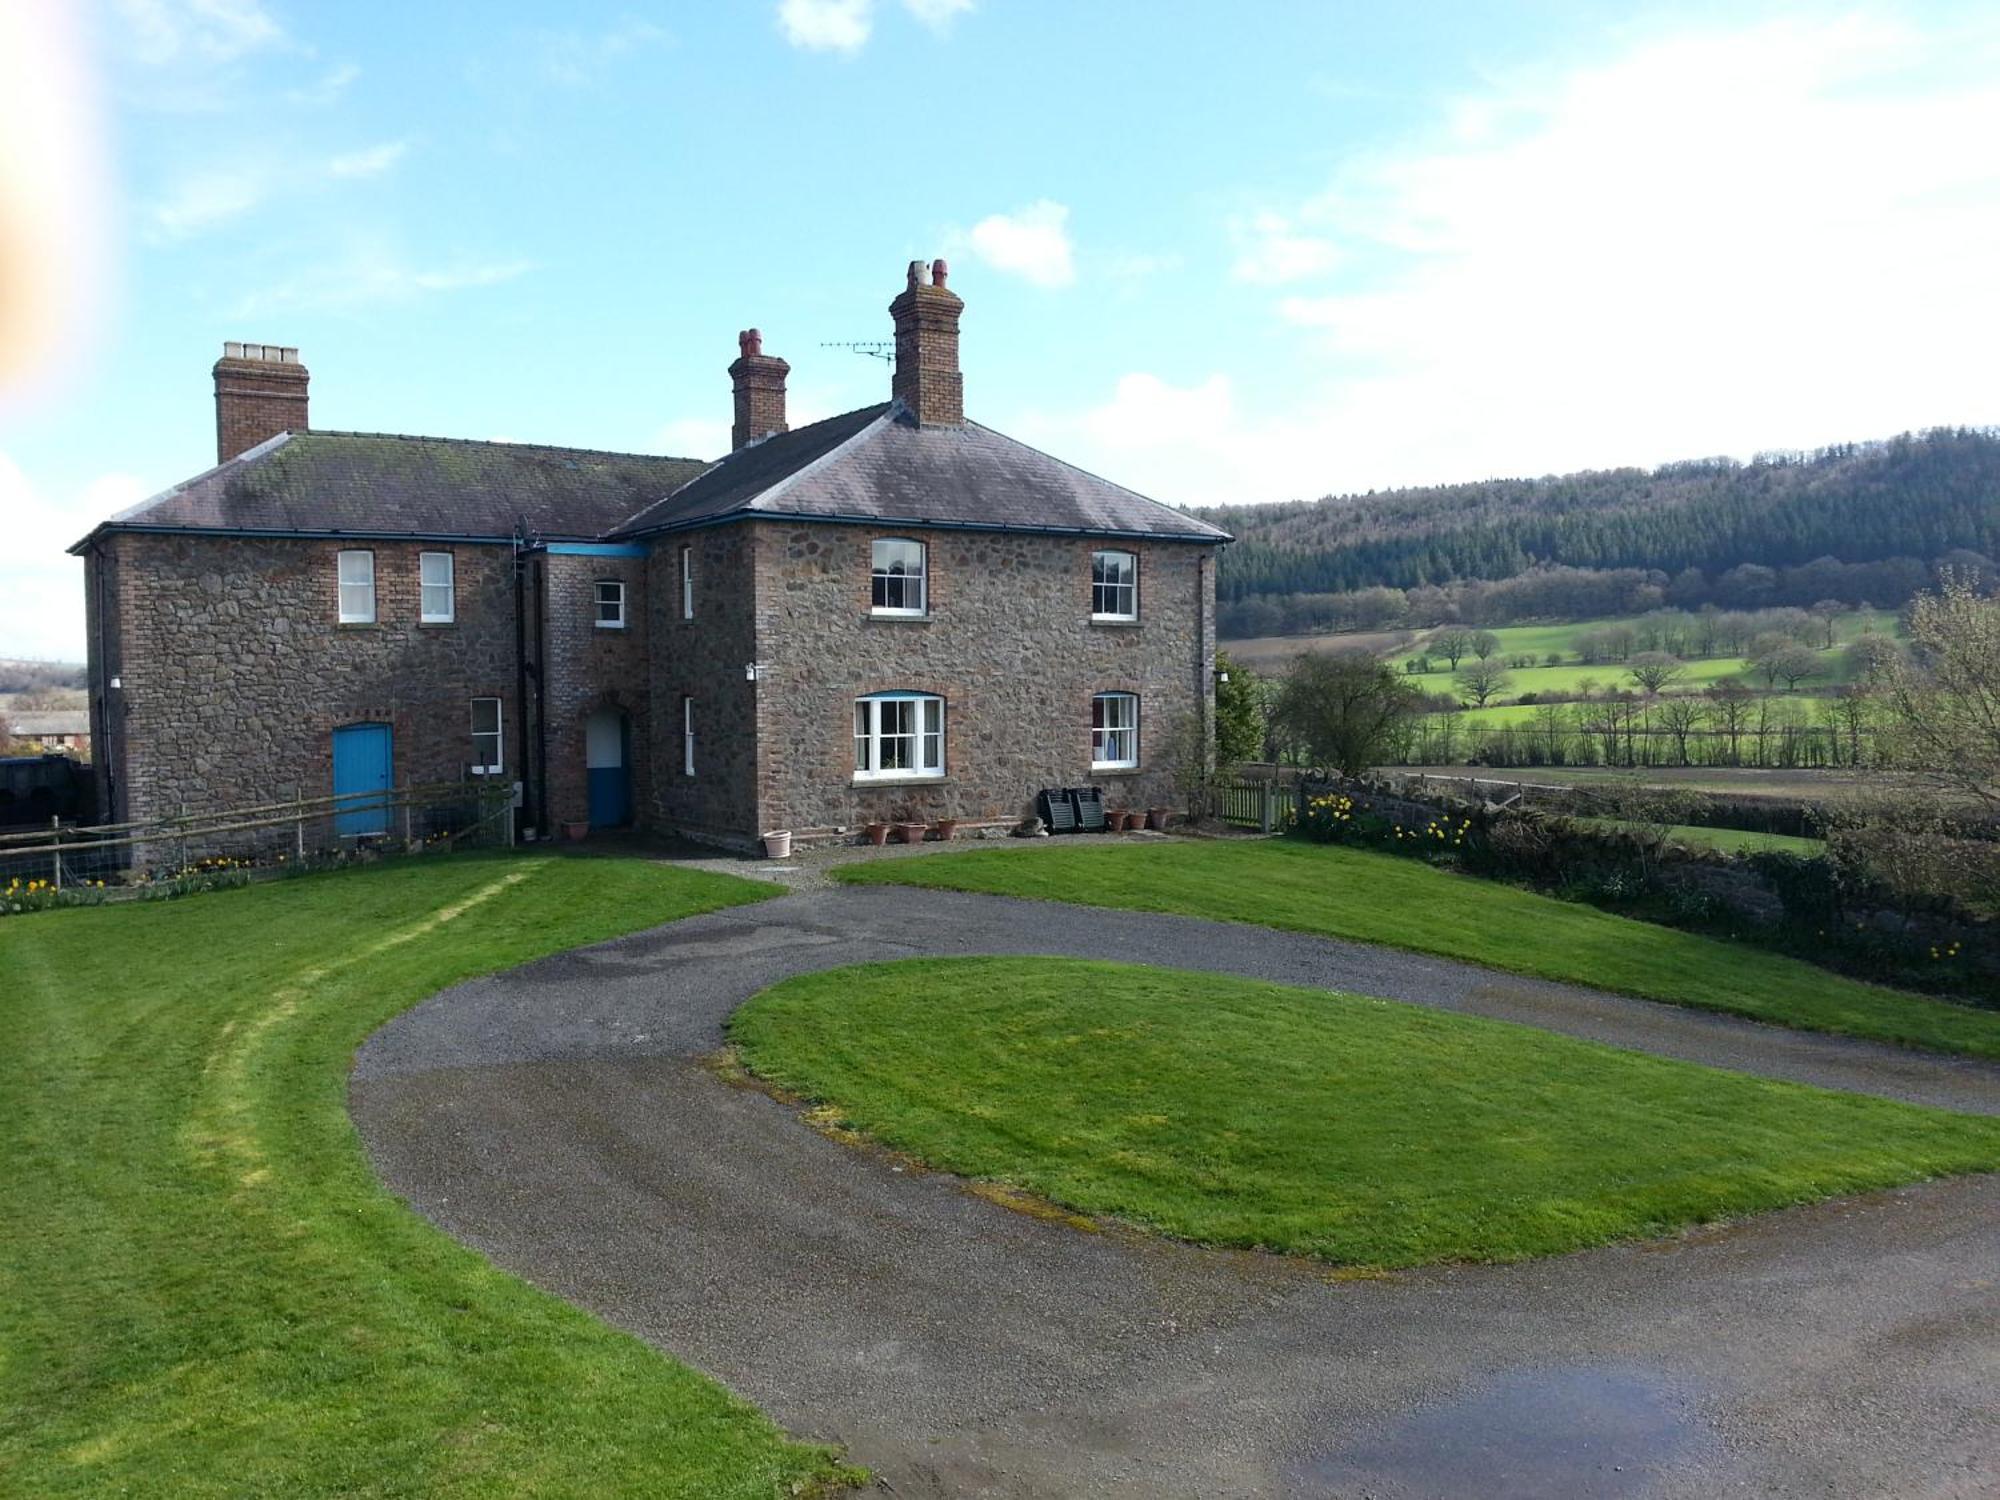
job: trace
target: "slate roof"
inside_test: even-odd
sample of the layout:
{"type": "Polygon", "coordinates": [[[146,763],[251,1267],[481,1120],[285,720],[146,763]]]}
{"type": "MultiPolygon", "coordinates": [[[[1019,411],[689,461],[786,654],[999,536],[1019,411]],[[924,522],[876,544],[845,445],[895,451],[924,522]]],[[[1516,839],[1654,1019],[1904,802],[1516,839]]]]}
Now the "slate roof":
{"type": "Polygon", "coordinates": [[[758,516],[1217,542],[1230,540],[1221,529],[1089,473],[980,425],[919,428],[899,403],[856,410],[743,448],[717,462],[504,443],[314,430],[278,436],[101,524],[95,531],[129,529],[388,538],[507,539],[521,522],[529,534],[551,542],[625,539],[758,516]]]}
{"type": "Polygon", "coordinates": [[[282,434],[113,518],[102,527],[378,537],[503,538],[513,534],[517,521],[546,540],[592,540],[603,536],[643,507],[709,467],[704,461],[507,443],[323,431],[282,434]]]}
{"type": "Polygon", "coordinates": [[[866,408],[770,438],[732,454],[631,519],[613,535],[631,537],[756,516],[991,529],[1018,529],[1215,542],[1231,539],[1222,529],[1098,477],[972,421],[960,427],[919,427],[898,403],[866,408]]]}

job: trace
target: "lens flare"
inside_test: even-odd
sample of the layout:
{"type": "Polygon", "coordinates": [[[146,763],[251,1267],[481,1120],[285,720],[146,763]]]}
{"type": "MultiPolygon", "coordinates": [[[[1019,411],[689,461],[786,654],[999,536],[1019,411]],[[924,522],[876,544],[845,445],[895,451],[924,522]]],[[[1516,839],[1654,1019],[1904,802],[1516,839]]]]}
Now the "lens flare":
{"type": "Polygon", "coordinates": [[[0,394],[35,394],[54,386],[61,372],[87,356],[109,298],[104,207],[108,195],[100,97],[84,32],[83,7],[66,0],[7,0],[0,4],[0,394]]]}

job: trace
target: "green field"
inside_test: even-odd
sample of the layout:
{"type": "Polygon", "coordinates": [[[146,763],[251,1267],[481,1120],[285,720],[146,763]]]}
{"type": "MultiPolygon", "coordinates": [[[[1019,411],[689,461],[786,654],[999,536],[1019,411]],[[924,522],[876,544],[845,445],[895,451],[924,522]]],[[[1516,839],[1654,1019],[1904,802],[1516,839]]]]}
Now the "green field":
{"type": "MultiPolygon", "coordinates": [[[[1576,636],[1602,627],[1638,625],[1639,616],[1496,628],[1491,633],[1501,642],[1493,657],[1504,663],[1511,655],[1533,655],[1539,664],[1549,652],[1560,652],[1566,659],[1561,666],[1508,669],[1509,684],[1499,696],[1504,703],[1526,693],[1580,693],[1589,681],[1600,691],[1633,688],[1623,663],[1611,662],[1587,665],[1576,663],[1576,636]]],[[[1851,611],[1835,620],[1837,646],[1818,653],[1826,664],[1822,675],[1802,682],[1797,696],[1819,695],[1847,680],[1843,646],[1868,630],[1894,637],[1899,627],[1894,611],[1851,611]]],[[[1762,686],[1747,659],[1718,657],[1689,659],[1675,690],[1702,689],[1729,677],[1743,675],[1761,690],[1762,686]]],[[[1405,678],[1426,693],[1459,694],[1454,675],[1435,654],[1432,660],[1442,669],[1405,678]]],[[[1495,707],[1469,714],[1466,723],[1494,727],[1533,715],[1533,707],[1495,707]]],[[[1429,630],[1418,637],[1414,648],[1402,650],[1393,659],[1400,671],[1437,633],[1429,630]]],[[[1327,649],[1336,649],[1340,636],[1319,637],[1327,649]]]]}
{"type": "Polygon", "coordinates": [[[835,879],[857,883],[897,883],[1236,921],[1433,953],[1498,968],[1796,1027],[2000,1059],[2000,1014],[1855,981],[1778,954],[1685,933],[1373,851],[1288,840],[1191,841],[968,853],[850,865],[834,870],[835,879]]]}
{"type": "Polygon", "coordinates": [[[506,1273],[423,1222],[373,1177],[345,1109],[353,1049],[382,1022],[451,983],[550,953],[771,894],[768,887],[637,860],[512,856],[426,857],[169,902],[129,903],[0,919],[0,1457],[0,1493],[24,1497],[666,1496],[755,1500],[817,1492],[843,1473],[823,1450],[792,1443],[760,1413],[707,1378],[506,1273]]]}
{"type": "Polygon", "coordinates": [[[1502,1261],[1556,1253],[1919,1178],[2000,1167],[2000,1122],[1669,1061],[1514,1025],[1324,991],[1123,964],[1035,958],[928,958],[795,978],[753,999],[734,1019],[731,1036],[753,1071],[838,1112],[839,1123],[934,1165],[1198,1242],[1306,1253],[1351,1266],[1390,1267],[1444,1260],[1502,1261]]]}
{"type": "MultiPolygon", "coordinates": [[[[1768,851],[1815,857],[1825,853],[1825,843],[1821,839],[1736,829],[1693,825],[1669,825],[1665,831],[1668,840],[1693,847],[1706,848],[1732,854],[1768,851]]],[[[1612,829],[1636,826],[1610,818],[1577,818],[1578,823],[1612,829]]]]}

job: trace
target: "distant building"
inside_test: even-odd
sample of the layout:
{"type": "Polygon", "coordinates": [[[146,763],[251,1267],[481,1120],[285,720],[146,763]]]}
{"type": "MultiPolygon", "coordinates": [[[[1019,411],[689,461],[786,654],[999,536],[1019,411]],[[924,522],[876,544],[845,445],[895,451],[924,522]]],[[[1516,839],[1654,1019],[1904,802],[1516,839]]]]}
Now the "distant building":
{"type": "Polygon", "coordinates": [[[110,821],[479,775],[520,782],[526,825],[641,826],[741,846],[778,827],[810,839],[880,821],[1016,822],[1041,787],[1100,784],[1113,806],[1162,805],[1172,796],[1174,762],[1211,724],[1217,529],[966,419],[958,355],[961,302],[942,263],[914,263],[890,309],[896,341],[891,400],[791,431],[785,414],[788,365],[744,332],[735,363],[733,452],[716,462],[513,444],[311,430],[306,372],[294,348],[230,343],[214,370],[219,465],[100,525],[72,549],[86,560],[90,693],[101,806],[110,821]]]}
{"type": "Polygon", "coordinates": [[[37,748],[68,753],[84,759],[91,758],[90,715],[84,710],[65,711],[23,711],[8,713],[1,719],[20,750],[28,752],[37,748]]]}

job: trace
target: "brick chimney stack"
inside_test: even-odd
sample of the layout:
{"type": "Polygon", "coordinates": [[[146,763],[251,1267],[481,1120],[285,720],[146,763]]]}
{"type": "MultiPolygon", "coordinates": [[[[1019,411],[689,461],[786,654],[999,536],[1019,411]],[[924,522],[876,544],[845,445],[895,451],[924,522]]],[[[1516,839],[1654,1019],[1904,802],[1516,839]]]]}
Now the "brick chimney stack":
{"type": "Polygon", "coordinates": [[[737,450],[764,437],[787,431],[786,406],[786,381],[790,367],[784,359],[763,354],[761,331],[751,328],[739,334],[740,357],[728,368],[734,387],[734,422],[732,430],[732,450],[737,450]]]}
{"type": "Polygon", "coordinates": [[[307,430],[309,372],[300,362],[296,347],[231,342],[225,342],[223,357],[213,366],[219,462],[224,462],[282,432],[307,430]]]}
{"type": "Polygon", "coordinates": [[[906,289],[889,305],[895,329],[895,366],[891,393],[903,402],[920,426],[960,426],[964,425],[963,383],[959,365],[959,324],[964,304],[947,286],[948,266],[939,258],[926,267],[920,260],[909,263],[906,289]]]}

